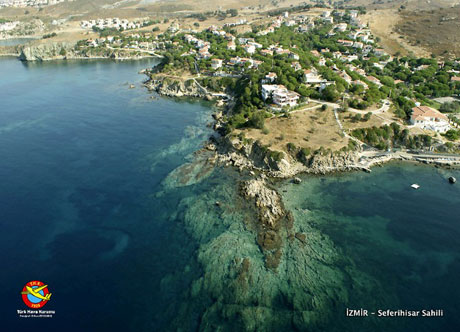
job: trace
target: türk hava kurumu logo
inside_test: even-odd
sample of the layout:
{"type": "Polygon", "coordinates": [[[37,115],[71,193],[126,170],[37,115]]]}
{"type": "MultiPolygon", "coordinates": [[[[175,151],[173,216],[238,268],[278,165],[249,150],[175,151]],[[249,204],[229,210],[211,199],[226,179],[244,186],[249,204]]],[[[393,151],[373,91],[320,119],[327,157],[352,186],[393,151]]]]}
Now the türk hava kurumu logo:
{"type": "Polygon", "coordinates": [[[24,287],[21,293],[22,294],[22,298],[25,304],[29,307],[34,309],[38,309],[43,307],[49,301],[52,294],[50,293],[47,285],[40,281],[29,281],[24,287]]]}

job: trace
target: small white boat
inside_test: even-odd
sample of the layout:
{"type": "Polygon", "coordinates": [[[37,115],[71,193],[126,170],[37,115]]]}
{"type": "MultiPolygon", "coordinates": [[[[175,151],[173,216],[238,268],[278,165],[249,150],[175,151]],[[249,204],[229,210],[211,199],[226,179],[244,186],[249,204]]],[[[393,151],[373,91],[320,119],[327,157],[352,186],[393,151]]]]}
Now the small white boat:
{"type": "Polygon", "coordinates": [[[414,189],[419,189],[420,187],[421,186],[417,184],[413,184],[410,186],[414,189]]]}

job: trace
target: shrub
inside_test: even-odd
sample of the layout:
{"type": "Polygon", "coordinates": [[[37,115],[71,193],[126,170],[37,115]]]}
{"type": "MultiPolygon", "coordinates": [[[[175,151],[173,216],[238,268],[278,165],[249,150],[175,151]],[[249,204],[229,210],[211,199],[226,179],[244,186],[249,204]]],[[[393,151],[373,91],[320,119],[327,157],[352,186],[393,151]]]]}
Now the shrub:
{"type": "Polygon", "coordinates": [[[452,129],[450,130],[449,130],[443,135],[447,138],[452,141],[454,141],[460,138],[460,131],[452,129]]]}
{"type": "Polygon", "coordinates": [[[258,129],[264,129],[264,127],[265,117],[264,112],[260,111],[256,112],[254,112],[251,116],[248,122],[248,126],[258,129]]]}
{"type": "Polygon", "coordinates": [[[301,148],[297,154],[297,159],[301,162],[305,164],[307,164],[308,160],[309,155],[310,157],[311,151],[309,148],[301,148]]]}
{"type": "Polygon", "coordinates": [[[287,149],[289,152],[293,152],[296,151],[297,148],[296,147],[294,143],[289,142],[289,143],[286,144],[287,149]]]}
{"type": "Polygon", "coordinates": [[[460,112],[460,102],[449,102],[441,105],[440,110],[442,112],[449,113],[460,112]]]}
{"type": "Polygon", "coordinates": [[[46,39],[51,38],[56,36],[58,35],[54,32],[51,32],[53,33],[43,35],[42,39],[46,39]]]}
{"type": "Polygon", "coordinates": [[[284,153],[279,151],[272,151],[270,150],[269,154],[270,158],[271,158],[276,161],[278,162],[282,160],[284,156],[284,153]]]}

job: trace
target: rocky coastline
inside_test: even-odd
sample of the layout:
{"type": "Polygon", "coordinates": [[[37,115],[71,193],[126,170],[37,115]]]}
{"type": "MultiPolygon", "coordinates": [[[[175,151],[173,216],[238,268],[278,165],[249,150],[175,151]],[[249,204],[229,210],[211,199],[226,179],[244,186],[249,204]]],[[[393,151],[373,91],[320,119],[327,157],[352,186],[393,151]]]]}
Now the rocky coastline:
{"type": "MultiPolygon", "coordinates": [[[[179,98],[183,97],[200,98],[206,99],[210,100],[212,97],[205,88],[198,84],[198,82],[194,79],[183,79],[171,78],[167,76],[151,76],[151,78],[144,84],[148,90],[157,92],[158,94],[162,96],[179,98]]],[[[147,72],[145,73],[148,75],[151,73],[147,72]]]]}
{"type": "Polygon", "coordinates": [[[220,165],[237,167],[240,171],[245,170],[256,171],[261,172],[272,178],[291,178],[299,174],[305,173],[314,174],[324,174],[336,172],[353,171],[359,170],[368,171],[367,165],[359,165],[359,153],[355,151],[335,153],[330,152],[318,153],[311,156],[304,161],[303,163],[284,153],[280,159],[273,155],[270,150],[263,146],[258,141],[250,142],[245,142],[236,137],[227,137],[212,137],[210,142],[206,146],[207,149],[216,151],[215,162],[220,165]]]}
{"type": "Polygon", "coordinates": [[[262,173],[271,178],[291,178],[304,173],[321,175],[338,172],[360,171],[371,172],[371,168],[392,161],[410,161],[441,166],[453,167],[460,166],[460,157],[454,157],[450,160],[444,156],[422,156],[400,152],[364,151],[359,147],[352,151],[342,151],[338,152],[324,151],[314,154],[301,161],[286,153],[274,153],[269,148],[262,146],[260,142],[248,140],[231,134],[225,135],[222,130],[225,126],[225,114],[231,111],[233,101],[225,102],[199,84],[195,78],[184,79],[155,73],[151,70],[146,70],[142,72],[147,75],[148,79],[144,84],[150,91],[154,91],[161,96],[176,98],[197,98],[216,101],[216,111],[213,115],[215,120],[213,128],[217,135],[211,136],[204,148],[213,152],[213,156],[209,158],[209,162],[216,165],[237,167],[240,171],[246,170],[253,174],[255,172],[262,173]]]}
{"type": "Polygon", "coordinates": [[[216,100],[217,109],[213,116],[215,120],[213,127],[217,135],[212,136],[205,145],[205,149],[213,151],[214,155],[209,159],[212,163],[223,166],[234,166],[241,171],[245,170],[261,172],[269,177],[278,178],[291,178],[301,173],[320,174],[351,171],[370,171],[370,167],[396,159],[401,159],[394,156],[387,158],[361,158],[360,150],[334,153],[326,151],[312,155],[304,162],[299,161],[284,152],[281,157],[275,155],[268,149],[256,141],[247,141],[236,136],[222,134],[222,129],[225,125],[225,113],[231,111],[231,103],[226,103],[208,91],[198,83],[196,79],[183,79],[154,73],[146,69],[143,73],[147,75],[148,79],[144,84],[149,90],[157,93],[161,96],[176,98],[198,98],[208,100],[216,100]]]}
{"type": "Polygon", "coordinates": [[[40,61],[86,59],[107,59],[122,60],[131,59],[154,58],[161,58],[157,55],[147,54],[142,55],[138,54],[133,54],[128,50],[116,49],[94,50],[87,50],[81,51],[75,49],[75,44],[66,42],[53,42],[51,43],[35,44],[23,46],[15,46],[15,52],[21,61],[40,61]]]}
{"type": "MultiPolygon", "coordinates": [[[[305,234],[295,232],[293,215],[285,207],[281,196],[270,184],[271,179],[278,178],[293,179],[293,183],[301,183],[301,179],[295,176],[304,173],[324,175],[337,172],[360,171],[371,172],[371,168],[395,160],[411,161],[441,165],[446,165],[443,161],[415,156],[405,153],[394,153],[378,151],[363,151],[362,147],[358,147],[354,150],[337,152],[325,151],[317,152],[300,160],[287,153],[280,153],[272,151],[257,141],[247,140],[237,135],[228,134],[224,132],[226,116],[232,109],[232,101],[225,102],[206,90],[193,78],[185,79],[159,74],[149,70],[144,70],[149,79],[144,83],[146,87],[162,96],[177,98],[187,97],[211,100],[217,100],[217,107],[213,115],[214,121],[213,128],[216,134],[211,136],[205,145],[203,150],[207,150],[206,165],[229,167],[235,167],[242,173],[249,175],[250,179],[239,183],[239,193],[242,198],[253,204],[256,214],[247,227],[256,234],[257,243],[265,259],[265,268],[276,272],[283,256],[283,250],[289,241],[297,240],[304,244],[306,238],[305,234]]],[[[448,161],[448,165],[460,165],[460,157],[458,161],[448,161]]]]}

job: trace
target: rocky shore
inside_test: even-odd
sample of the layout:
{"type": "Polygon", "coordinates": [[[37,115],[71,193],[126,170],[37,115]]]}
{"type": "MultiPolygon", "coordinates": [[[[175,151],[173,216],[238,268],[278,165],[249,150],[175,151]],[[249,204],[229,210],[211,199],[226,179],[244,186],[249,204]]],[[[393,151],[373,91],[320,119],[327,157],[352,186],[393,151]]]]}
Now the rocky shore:
{"type": "Polygon", "coordinates": [[[170,97],[187,97],[202,98],[211,99],[212,97],[205,88],[200,85],[195,79],[183,79],[171,78],[167,76],[152,76],[146,83],[145,81],[145,86],[151,91],[155,91],[160,95],[170,97]]]}
{"type": "MultiPolygon", "coordinates": [[[[153,91],[162,96],[174,98],[197,98],[209,101],[215,101],[215,104],[220,111],[215,113],[213,116],[217,120],[218,116],[222,116],[221,109],[227,110],[231,107],[232,101],[228,99],[224,102],[224,98],[228,98],[229,96],[223,93],[218,93],[210,91],[205,87],[200,84],[199,79],[186,77],[181,77],[159,74],[155,73],[154,70],[146,69],[140,73],[147,75],[148,79],[144,83],[145,87],[150,91],[153,91]]],[[[214,128],[217,133],[220,125],[221,125],[220,121],[216,121],[214,128]]]]}
{"type": "MultiPolygon", "coordinates": [[[[213,116],[215,121],[213,127],[216,135],[211,136],[205,145],[206,161],[201,160],[201,166],[188,165],[186,170],[180,169],[182,173],[196,174],[201,175],[196,169],[205,169],[207,175],[211,166],[236,167],[245,179],[249,174],[249,180],[241,180],[239,184],[239,196],[254,206],[255,212],[254,216],[244,221],[245,228],[254,233],[258,247],[263,256],[265,269],[276,274],[281,273],[280,269],[286,259],[282,259],[296,246],[310,246],[308,239],[310,234],[299,231],[292,214],[285,206],[282,197],[271,184],[272,178],[292,178],[294,183],[300,184],[302,180],[294,177],[300,173],[321,174],[350,171],[362,171],[371,172],[371,167],[395,160],[412,160],[420,162],[434,162],[404,153],[393,153],[378,151],[364,151],[359,147],[353,151],[332,152],[328,151],[318,151],[300,160],[288,153],[273,151],[259,142],[245,139],[239,135],[225,134],[226,112],[231,112],[232,104],[220,102],[213,116]]],[[[149,78],[145,83],[146,87],[162,96],[176,97],[192,97],[211,100],[214,96],[210,93],[194,78],[182,79],[145,71],[149,78]]],[[[187,183],[196,182],[197,176],[192,176],[193,182],[188,174],[183,177],[187,183]]],[[[247,266],[251,262],[246,260],[247,266]]],[[[215,203],[220,207],[220,202],[215,203]]]]}
{"type": "MultiPolygon", "coordinates": [[[[357,150],[345,152],[320,151],[300,160],[289,154],[276,152],[258,142],[245,139],[237,135],[225,135],[226,112],[231,112],[231,105],[225,103],[226,109],[217,108],[213,116],[215,121],[212,125],[216,134],[212,135],[192,163],[182,166],[173,172],[167,184],[178,188],[199,182],[201,178],[216,176],[221,179],[225,176],[225,166],[232,166],[242,174],[231,171],[235,189],[230,190],[213,184],[202,197],[198,197],[193,203],[187,201],[186,227],[190,235],[201,243],[198,256],[199,263],[204,272],[192,285],[189,301],[195,301],[191,307],[196,308],[207,297],[213,298],[203,309],[202,326],[225,326],[227,330],[267,331],[272,330],[325,330],[324,325],[334,317],[333,309],[356,298],[381,299],[387,296],[371,278],[357,269],[355,264],[344,258],[331,240],[315,227],[316,217],[308,208],[296,202],[283,201],[281,190],[277,191],[274,178],[292,178],[294,183],[301,183],[302,179],[294,177],[301,173],[321,174],[357,170],[369,172],[371,167],[393,160],[411,160],[409,154],[357,150]],[[210,237],[212,227],[222,231],[210,237]],[[244,211],[244,215],[237,217],[235,211],[244,211]],[[218,193],[214,197],[209,192],[218,193]]],[[[145,72],[149,77],[146,87],[162,96],[174,97],[193,97],[208,99],[213,97],[194,79],[181,79],[145,72]]],[[[179,327],[184,319],[180,316],[175,323],[179,327]]]]}
{"type": "MultiPolygon", "coordinates": [[[[231,109],[231,105],[217,99],[217,110],[213,116],[215,120],[213,127],[218,135],[212,136],[205,146],[206,150],[213,151],[214,155],[210,158],[210,162],[222,166],[234,166],[241,171],[245,170],[262,172],[270,177],[279,178],[291,178],[301,173],[320,174],[349,171],[363,171],[370,172],[370,167],[396,159],[401,160],[400,156],[393,155],[384,157],[364,156],[360,150],[344,152],[331,152],[327,151],[310,155],[308,159],[302,162],[285,153],[277,153],[255,141],[247,141],[231,135],[221,135],[225,124],[224,113],[231,109]]],[[[216,100],[215,96],[202,86],[193,78],[185,79],[158,74],[147,70],[143,72],[150,78],[144,84],[150,91],[154,91],[160,95],[175,98],[188,97],[209,100],[216,100]]]]}
{"type": "Polygon", "coordinates": [[[207,149],[216,151],[215,162],[221,165],[238,167],[240,171],[245,170],[264,172],[267,176],[277,178],[291,178],[301,173],[322,174],[337,172],[360,170],[369,171],[367,163],[360,164],[360,153],[357,151],[334,153],[330,152],[318,153],[311,156],[304,162],[296,160],[286,153],[273,155],[271,151],[257,142],[244,142],[237,137],[213,137],[210,142],[206,146],[207,149]]]}
{"type": "Polygon", "coordinates": [[[39,43],[20,47],[16,47],[16,53],[19,53],[19,59],[22,61],[38,61],[61,60],[84,59],[113,59],[117,60],[132,59],[138,59],[155,57],[158,58],[158,56],[149,54],[133,54],[130,50],[116,49],[95,49],[75,50],[75,43],[59,42],[53,42],[49,43],[39,43]]]}

